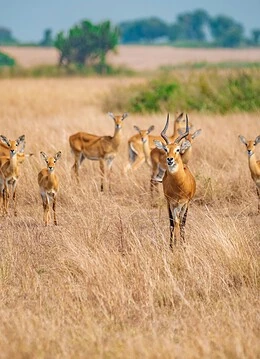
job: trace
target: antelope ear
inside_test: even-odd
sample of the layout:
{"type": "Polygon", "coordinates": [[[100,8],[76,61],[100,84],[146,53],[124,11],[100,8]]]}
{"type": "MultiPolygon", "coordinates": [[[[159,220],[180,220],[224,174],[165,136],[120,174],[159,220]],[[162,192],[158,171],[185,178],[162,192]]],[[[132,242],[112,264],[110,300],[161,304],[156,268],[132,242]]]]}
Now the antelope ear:
{"type": "Polygon", "coordinates": [[[19,136],[17,140],[16,141],[18,146],[21,142],[25,141],[25,135],[20,135],[22,136],[19,136]]]}
{"type": "Polygon", "coordinates": [[[256,137],[255,141],[255,145],[257,145],[260,141],[260,135],[256,137]]]}
{"type": "Polygon", "coordinates": [[[138,126],[135,125],[133,126],[136,131],[140,133],[140,130],[138,126]]]}
{"type": "Polygon", "coordinates": [[[112,112],[108,112],[108,115],[114,119],[115,121],[115,117],[113,113],[112,112]]]}
{"type": "Polygon", "coordinates": [[[156,147],[156,148],[160,149],[165,150],[166,147],[164,145],[161,141],[155,140],[154,139],[154,143],[156,147]]]}
{"type": "Polygon", "coordinates": [[[247,142],[244,136],[240,135],[238,136],[242,143],[246,145],[247,147],[247,142]]]}
{"type": "Polygon", "coordinates": [[[60,159],[61,157],[61,151],[59,151],[55,154],[54,158],[56,161],[60,159]]]}
{"type": "Polygon", "coordinates": [[[40,153],[45,162],[48,163],[48,158],[46,154],[42,151],[40,153]]]}
{"type": "Polygon", "coordinates": [[[191,147],[191,145],[190,141],[185,141],[181,144],[180,149],[181,156],[182,155],[185,153],[187,149],[191,147]]]}
{"type": "Polygon", "coordinates": [[[23,140],[21,148],[19,149],[19,153],[24,153],[25,150],[25,146],[26,142],[24,141],[23,140]]]}
{"type": "Polygon", "coordinates": [[[124,113],[122,116],[122,120],[124,120],[128,115],[128,113],[124,113]]]}
{"type": "Polygon", "coordinates": [[[152,125],[148,128],[147,133],[148,134],[153,131],[155,127],[153,126],[155,125],[152,125]]]}
{"type": "Polygon", "coordinates": [[[203,129],[199,129],[197,130],[193,133],[191,137],[193,138],[191,139],[193,139],[200,135],[200,134],[202,130],[203,129]]]}
{"type": "Polygon", "coordinates": [[[182,120],[184,113],[183,112],[179,115],[178,116],[175,121],[176,122],[178,123],[179,122],[182,120]]]}
{"type": "Polygon", "coordinates": [[[9,141],[5,136],[1,135],[0,136],[0,140],[4,143],[9,147],[10,147],[10,142],[9,141]]]}

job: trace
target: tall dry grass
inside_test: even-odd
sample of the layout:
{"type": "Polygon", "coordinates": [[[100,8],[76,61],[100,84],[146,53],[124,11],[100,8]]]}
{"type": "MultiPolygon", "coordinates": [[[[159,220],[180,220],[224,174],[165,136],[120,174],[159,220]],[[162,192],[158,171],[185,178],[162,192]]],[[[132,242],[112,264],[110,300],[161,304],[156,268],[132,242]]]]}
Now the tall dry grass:
{"type": "Polygon", "coordinates": [[[18,189],[18,216],[0,217],[0,287],[0,338],[1,358],[259,358],[259,245],[260,233],[255,188],[249,174],[246,151],[238,139],[238,134],[253,138],[260,133],[259,114],[246,114],[223,116],[189,115],[195,127],[203,129],[202,135],[194,142],[194,153],[190,166],[196,176],[198,188],[196,198],[191,206],[187,221],[187,245],[185,249],[178,247],[171,253],[169,249],[169,233],[167,213],[161,189],[158,208],[152,207],[149,192],[150,170],[144,165],[140,171],[124,177],[122,169],[127,160],[126,140],[134,133],[133,124],[145,128],[154,123],[158,134],[164,124],[166,114],[147,116],[130,115],[125,121],[123,142],[114,168],[112,193],[99,193],[98,164],[86,160],[81,169],[81,186],[77,187],[71,179],[70,170],[73,162],[68,143],[69,135],[80,130],[101,134],[113,134],[113,120],[99,110],[101,94],[119,84],[115,79],[66,79],[62,80],[5,80],[0,82],[0,132],[11,139],[25,133],[27,151],[36,154],[24,163],[18,189]],[[37,173],[44,165],[38,153],[42,150],[52,154],[61,149],[63,158],[57,163],[56,172],[60,177],[61,186],[57,202],[58,226],[44,226],[42,219],[43,211],[37,185],[37,173]]]}

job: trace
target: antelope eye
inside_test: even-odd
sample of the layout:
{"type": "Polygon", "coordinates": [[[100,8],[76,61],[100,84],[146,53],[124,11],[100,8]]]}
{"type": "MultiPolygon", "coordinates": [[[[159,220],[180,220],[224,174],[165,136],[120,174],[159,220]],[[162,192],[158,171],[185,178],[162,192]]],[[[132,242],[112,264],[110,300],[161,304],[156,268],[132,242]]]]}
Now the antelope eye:
{"type": "Polygon", "coordinates": [[[177,148],[176,151],[178,154],[180,152],[180,148],[177,148]]]}

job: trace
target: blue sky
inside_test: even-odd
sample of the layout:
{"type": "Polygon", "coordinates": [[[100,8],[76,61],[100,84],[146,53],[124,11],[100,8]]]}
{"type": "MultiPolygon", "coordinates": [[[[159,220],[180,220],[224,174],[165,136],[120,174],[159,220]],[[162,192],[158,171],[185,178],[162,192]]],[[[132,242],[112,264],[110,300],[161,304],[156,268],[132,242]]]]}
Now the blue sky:
{"type": "Polygon", "coordinates": [[[144,18],[152,16],[156,16],[168,22],[174,22],[178,14],[186,11],[190,11],[201,8],[206,10],[210,16],[215,16],[221,14],[227,15],[239,22],[244,26],[247,34],[254,28],[260,28],[260,0],[203,0],[199,1],[193,0],[178,0],[180,1],[167,0],[73,0],[0,0],[0,25],[11,29],[14,37],[22,41],[39,41],[42,37],[44,29],[51,28],[54,34],[61,30],[67,30],[73,25],[83,19],[88,19],[94,22],[99,22],[106,19],[110,20],[115,24],[125,20],[131,20],[139,18],[144,18]]]}

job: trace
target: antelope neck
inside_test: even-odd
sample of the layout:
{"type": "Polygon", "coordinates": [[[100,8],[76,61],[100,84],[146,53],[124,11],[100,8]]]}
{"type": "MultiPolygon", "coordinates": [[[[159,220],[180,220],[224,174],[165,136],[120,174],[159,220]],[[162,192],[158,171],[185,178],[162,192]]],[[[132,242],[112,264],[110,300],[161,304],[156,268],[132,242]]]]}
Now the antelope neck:
{"type": "Polygon", "coordinates": [[[9,167],[12,171],[15,167],[16,169],[17,163],[17,153],[16,153],[12,156],[10,156],[9,163],[9,167]]]}
{"type": "Polygon", "coordinates": [[[113,135],[112,141],[114,144],[118,146],[119,145],[121,140],[122,134],[121,129],[123,128],[115,128],[114,137],[113,135]]]}
{"type": "Polygon", "coordinates": [[[259,171],[260,173],[260,170],[256,160],[255,153],[252,154],[252,155],[248,157],[250,171],[253,173],[257,173],[259,171]]]}

